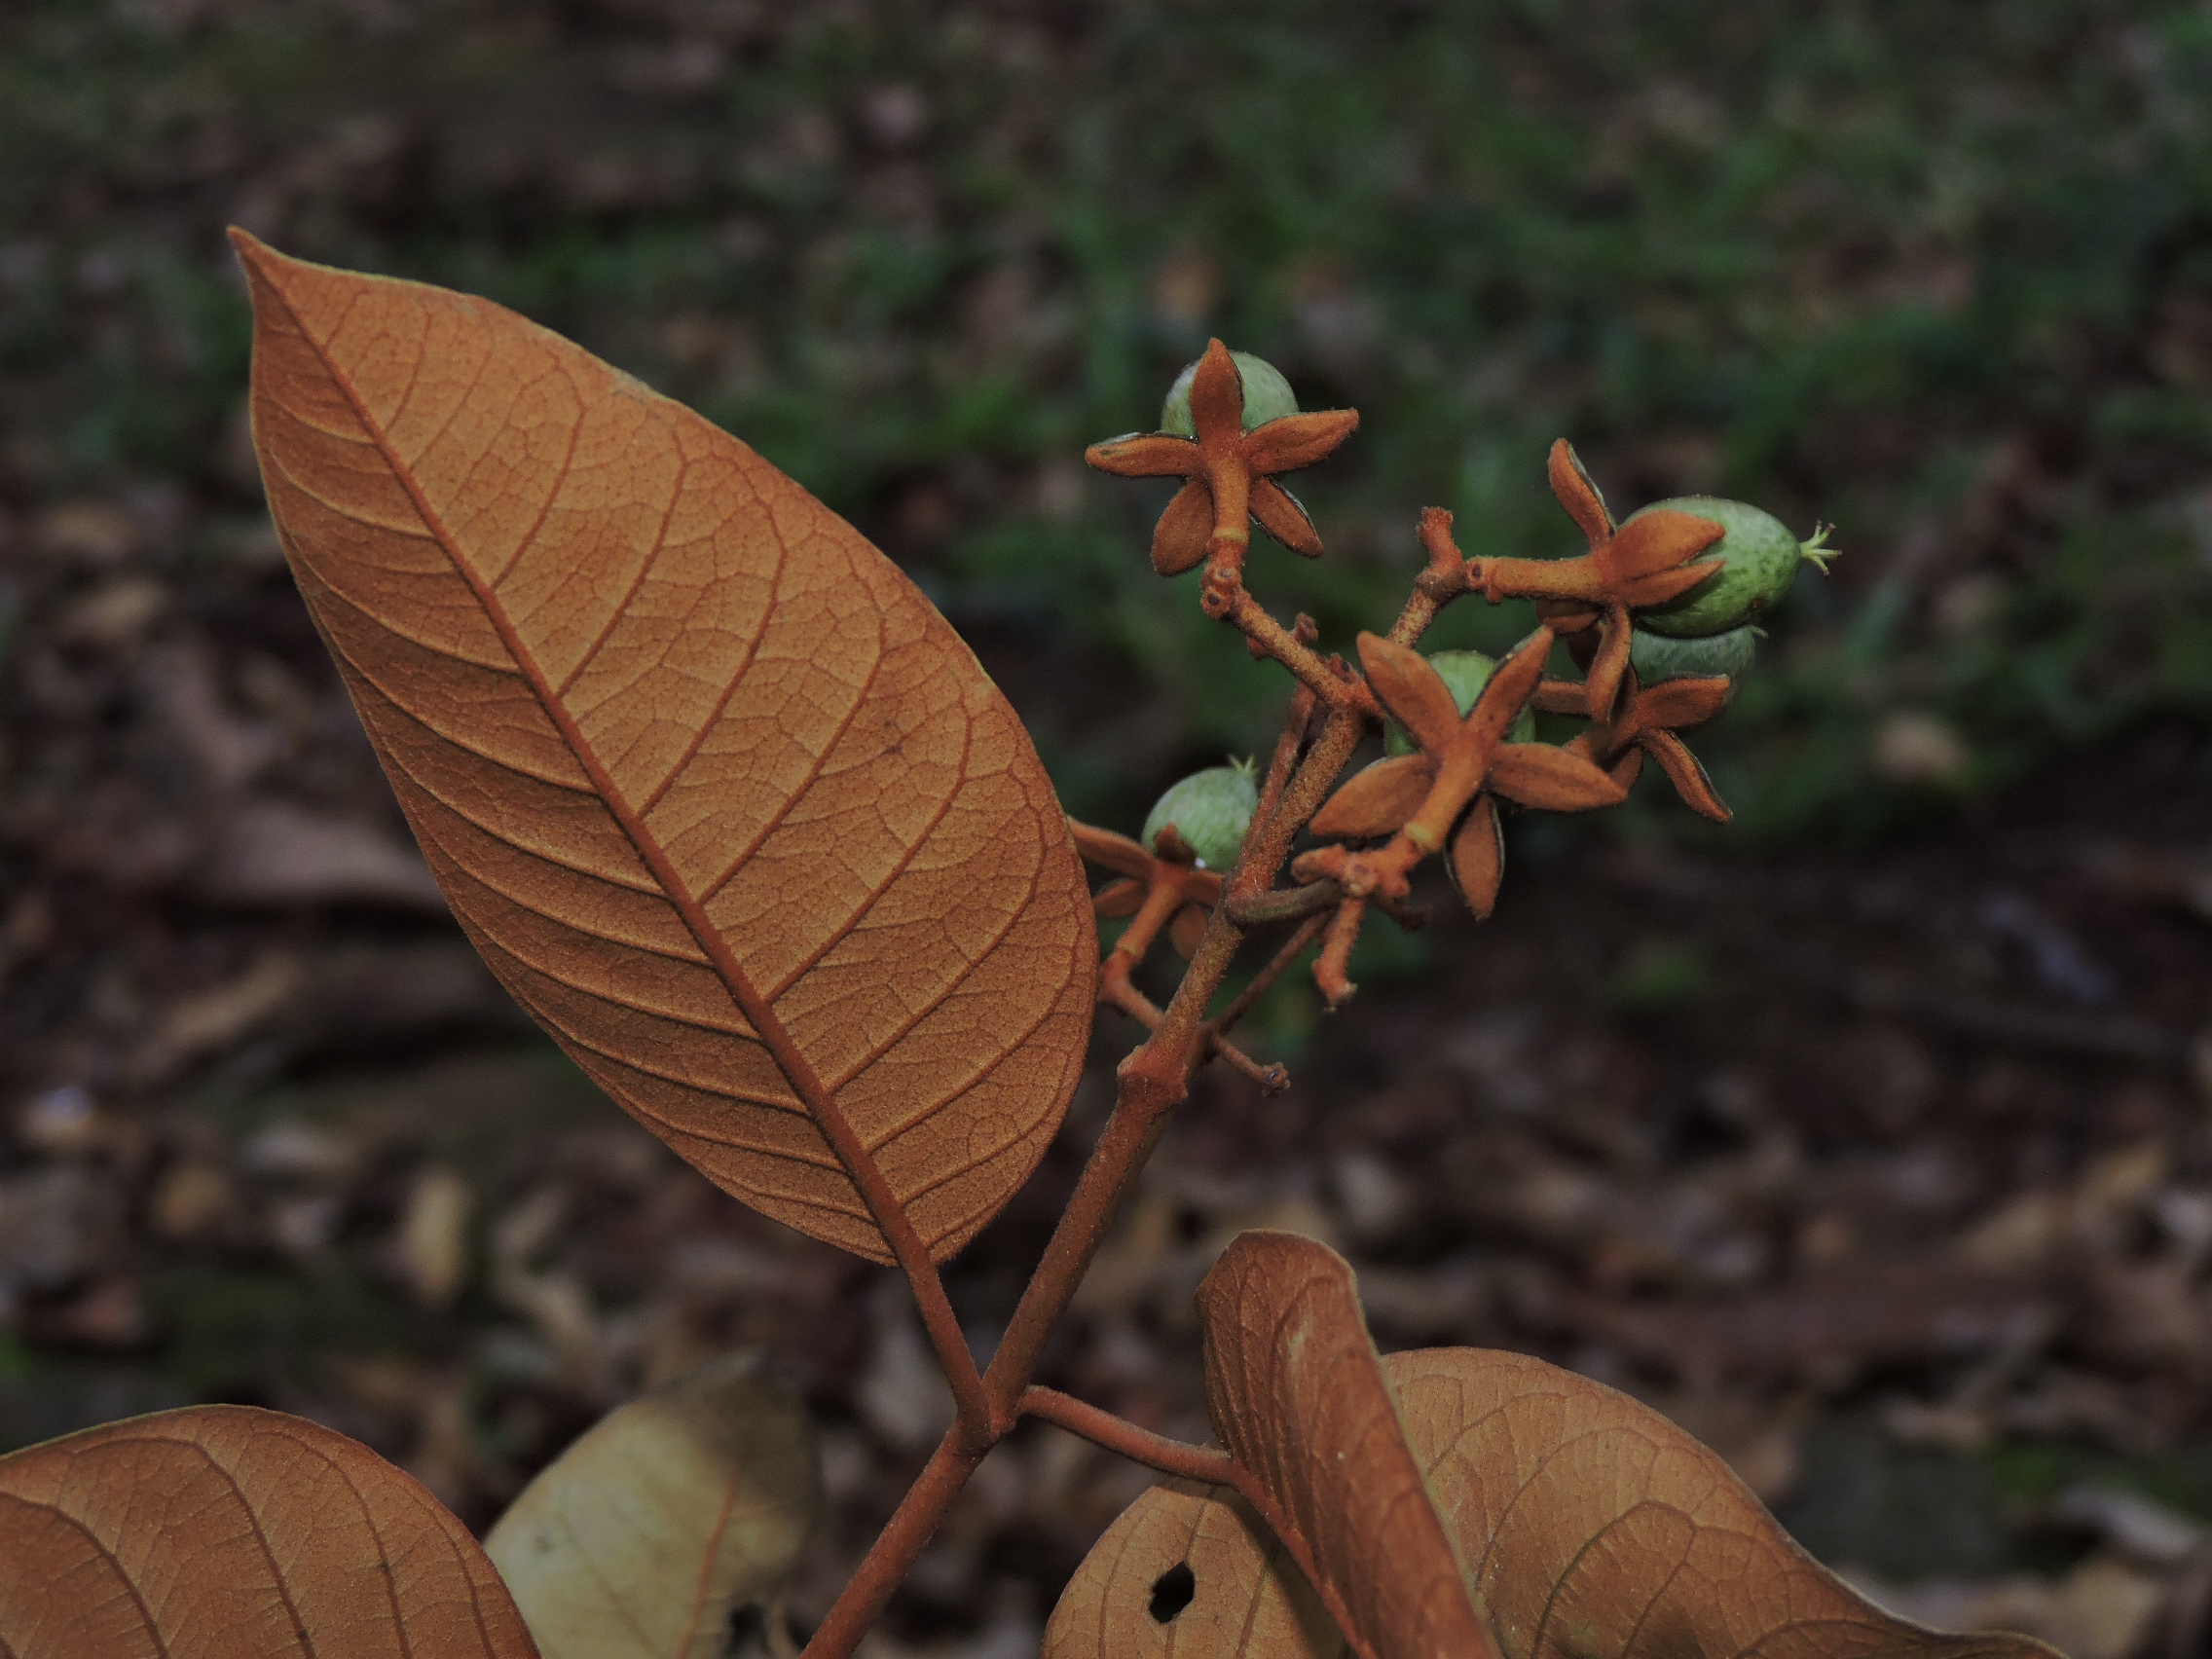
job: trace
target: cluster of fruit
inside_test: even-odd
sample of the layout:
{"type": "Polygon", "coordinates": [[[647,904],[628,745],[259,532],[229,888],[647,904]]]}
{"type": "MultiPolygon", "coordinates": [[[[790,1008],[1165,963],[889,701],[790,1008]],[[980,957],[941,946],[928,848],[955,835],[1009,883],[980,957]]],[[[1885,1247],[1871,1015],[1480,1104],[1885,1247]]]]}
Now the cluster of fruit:
{"type": "MultiPolygon", "coordinates": [[[[1787,594],[1801,563],[1825,570],[1825,528],[1801,541],[1775,516],[1742,501],[1711,497],[1682,497],[1650,504],[1621,523],[1616,535],[1655,513],[1683,514],[1718,527],[1719,537],[1688,563],[1712,571],[1685,591],[1634,612],[1627,660],[1634,690],[1676,681],[1725,681],[1724,705],[1752,666],[1762,632],[1754,620],[1787,594]]],[[[1145,821],[1140,840],[1153,854],[1195,855],[1199,867],[1224,872],[1235,866],[1260,796],[1251,760],[1234,760],[1185,777],[1161,795],[1145,821]]],[[[1243,393],[1243,428],[1248,432],[1300,410],[1291,387],[1277,369],[1251,353],[1232,352],[1243,393]]],[[[1439,650],[1426,657],[1465,718],[1499,666],[1495,658],[1477,650],[1439,650]]],[[[1200,363],[1193,362],[1177,378],[1162,409],[1160,431],[1188,439],[1196,434],[1190,395],[1200,363]]],[[[1539,696],[1530,696],[1507,735],[1508,743],[1533,742],[1539,696]]],[[[1386,756],[1412,756],[1418,745],[1397,719],[1385,720],[1383,744],[1386,756]]],[[[1574,478],[1589,487],[1568,453],[1574,478]]]]}

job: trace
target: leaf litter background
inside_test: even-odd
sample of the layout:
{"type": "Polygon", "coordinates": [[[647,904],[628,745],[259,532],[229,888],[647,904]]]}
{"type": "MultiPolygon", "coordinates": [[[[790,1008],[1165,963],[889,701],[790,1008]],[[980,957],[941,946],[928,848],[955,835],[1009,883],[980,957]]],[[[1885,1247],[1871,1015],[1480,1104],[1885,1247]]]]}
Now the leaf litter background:
{"type": "MultiPolygon", "coordinates": [[[[1469,547],[1572,551],[1541,478],[1549,438],[1572,435],[1618,508],[1698,488],[1839,521],[1846,559],[1783,612],[1757,680],[1701,744],[1741,822],[1710,835],[1650,795],[1598,828],[1520,823],[1496,920],[1373,948],[1346,1016],[1282,993],[1256,1033],[1298,1076],[1281,1101],[1209,1077],[1101,1261],[1045,1378],[1175,1434],[1204,1434],[1192,1291],[1235,1229],[1287,1226],[1346,1250],[1384,1348],[1459,1342],[1530,1350],[1640,1393],[1722,1450],[1814,1550],[1928,1618],[2023,1625],[2086,1657],[2201,1649],[2212,1590],[2211,772],[2212,504],[2212,33],[2193,9],[2009,3],[1960,22],[1871,5],[1810,23],[1781,8],[1240,8],[765,7],[681,0],[48,3],[0,21],[0,1443],[190,1399],[272,1403],[364,1438],[484,1527],[536,1467],[613,1403],[735,1345],[759,1344],[796,1371],[825,1427],[832,1516],[796,1599],[815,1617],[934,1438],[944,1408],[896,1283],[725,1200],[606,1103],[514,1013],[444,915],[279,563],[242,440],[246,309],[218,233],[235,220],[295,253],[480,289],[568,332],[735,429],[855,520],[940,600],[1033,727],[1072,809],[1125,830],[1180,772],[1264,744],[1282,686],[1144,567],[1152,498],[1082,475],[1081,444],[1135,425],[1210,329],[1281,364],[1313,406],[1358,403],[1363,433],[1308,494],[1333,557],[1258,560],[1260,591],[1348,638],[1413,571],[1413,511],[1449,504],[1469,547]]],[[[880,1651],[1027,1653],[1060,1581],[1144,1478],[1042,1427],[995,1455],[892,1613],[880,1651]]],[[[983,1342],[1007,1311],[1101,1111],[1127,1030],[1109,1014],[1065,1133],[1034,1187],[952,1265],[951,1294],[983,1342]]],[[[1510,641],[1520,619],[1473,613],[1440,643],[1510,641]]]]}

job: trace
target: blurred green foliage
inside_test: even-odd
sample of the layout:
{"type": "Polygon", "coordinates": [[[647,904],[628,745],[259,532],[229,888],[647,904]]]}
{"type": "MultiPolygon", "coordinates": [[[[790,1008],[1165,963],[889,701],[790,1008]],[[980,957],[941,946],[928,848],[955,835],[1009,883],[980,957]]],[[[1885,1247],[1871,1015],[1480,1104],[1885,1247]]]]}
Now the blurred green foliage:
{"type": "MultiPolygon", "coordinates": [[[[741,434],[873,534],[976,634],[1056,666],[1015,691],[1074,809],[1129,824],[1176,769],[1265,747],[1283,682],[1149,573],[1142,547],[1160,495],[1074,469],[1086,441],[1153,424],[1166,383],[1212,332],[1283,367],[1309,407],[1356,404],[1366,424],[1343,456],[1298,482],[1332,549],[1318,565],[1261,550],[1253,585],[1280,610],[1312,610],[1335,645],[1388,615],[1416,566],[1415,512],[1447,504],[1468,551],[1571,552],[1578,540],[1542,485],[1545,446],[1569,435],[1618,508],[1693,490],[1752,498],[1802,531],[1833,519],[1845,554],[1830,584],[1805,575],[1747,693],[1698,745],[1753,834],[1859,833],[1945,803],[2140,721],[2212,713],[2212,18],[2199,5],[2009,0],[1979,8],[1749,3],[1035,6],[873,1],[782,9],[718,0],[35,1],[0,19],[0,490],[22,505],[121,480],[169,480],[220,506],[248,333],[218,232],[235,217],[295,253],[477,289],[587,342],[741,434]]],[[[1529,617],[1459,606],[1433,643],[1500,646],[1529,617]]]]}

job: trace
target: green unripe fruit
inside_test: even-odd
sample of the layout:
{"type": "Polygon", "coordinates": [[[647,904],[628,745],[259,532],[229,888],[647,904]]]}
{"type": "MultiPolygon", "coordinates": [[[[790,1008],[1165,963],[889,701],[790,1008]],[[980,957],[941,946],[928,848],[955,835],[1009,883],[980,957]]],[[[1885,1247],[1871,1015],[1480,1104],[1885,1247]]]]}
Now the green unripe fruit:
{"type": "MultiPolygon", "coordinates": [[[[1256,355],[1240,351],[1230,352],[1242,382],[1242,428],[1247,432],[1268,422],[1300,412],[1289,382],[1271,364],[1256,355]]],[[[1196,427],[1191,409],[1191,389],[1199,363],[1195,361],[1184,368],[1172,386],[1162,406],[1160,430],[1174,435],[1195,439],[1196,427]]]]}
{"type": "Polygon", "coordinates": [[[1748,626],[1707,638],[1676,639],[1634,629],[1631,636],[1631,663],[1641,683],[1646,686],[1677,679],[1725,678],[1730,682],[1729,696],[1732,700],[1741,679],[1753,665],[1759,629],[1748,626]]]}
{"type": "Polygon", "coordinates": [[[1801,563],[1810,562],[1825,572],[1826,560],[1834,554],[1824,546],[1828,532],[1825,527],[1801,543],[1778,518],[1747,503],[1711,497],[1688,497],[1652,503],[1626,522],[1659,509],[1682,512],[1719,524],[1725,534],[1691,565],[1726,560],[1721,574],[1664,604],[1638,612],[1637,627],[1672,638],[1705,638],[1726,633],[1748,624],[1787,593],[1801,563]]]}
{"type": "Polygon", "coordinates": [[[1197,853],[1200,867],[1225,872],[1235,866],[1259,799],[1252,762],[1248,759],[1194,773],[1171,787],[1153,807],[1142,829],[1141,839],[1148,851],[1159,852],[1154,839],[1166,825],[1173,824],[1181,839],[1197,853]]]}
{"type": "MultiPolygon", "coordinates": [[[[1427,659],[1453,695],[1460,717],[1466,718],[1496,666],[1496,660],[1477,650],[1445,650],[1430,655],[1427,659]]],[[[1384,747],[1386,756],[1397,756],[1414,754],[1418,747],[1409,732],[1395,719],[1385,724],[1384,747]]],[[[1509,742],[1530,742],[1534,734],[1534,709],[1526,707],[1506,737],[1509,742]]]]}

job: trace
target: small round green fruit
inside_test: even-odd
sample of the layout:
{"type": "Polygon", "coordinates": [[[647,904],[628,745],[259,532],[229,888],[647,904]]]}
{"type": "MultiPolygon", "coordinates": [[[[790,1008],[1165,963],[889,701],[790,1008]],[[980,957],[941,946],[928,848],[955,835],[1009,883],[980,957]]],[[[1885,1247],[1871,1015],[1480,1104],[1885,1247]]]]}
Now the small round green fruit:
{"type": "Polygon", "coordinates": [[[1153,807],[1144,824],[1140,839],[1148,850],[1157,853],[1156,837],[1166,825],[1173,824],[1179,836],[1198,855],[1199,867],[1222,872],[1234,867],[1259,799],[1252,761],[1248,759],[1198,772],[1170,787],[1153,807]]]}
{"type": "MultiPolygon", "coordinates": [[[[1300,412],[1290,383],[1271,364],[1254,354],[1233,350],[1230,354],[1238,371],[1242,386],[1242,429],[1248,432],[1268,422],[1300,412]]],[[[1184,368],[1172,386],[1162,406],[1160,431],[1195,439],[1196,427],[1191,409],[1191,390],[1199,362],[1195,361],[1184,368]]]]}
{"type": "Polygon", "coordinates": [[[1710,637],[1679,639],[1650,633],[1639,627],[1631,633],[1631,663],[1641,683],[1646,686],[1677,679],[1725,678],[1730,682],[1729,696],[1732,700],[1741,681],[1753,665],[1760,629],[1750,625],[1710,637]]]}
{"type": "MultiPolygon", "coordinates": [[[[1452,693],[1462,719],[1469,713],[1496,666],[1496,659],[1477,650],[1444,650],[1429,655],[1427,659],[1452,693]]],[[[1386,756],[1397,756],[1414,754],[1418,747],[1409,732],[1394,719],[1385,724],[1384,747],[1386,756]]],[[[1526,707],[1506,737],[1510,742],[1527,742],[1534,738],[1534,709],[1526,707]]]]}
{"type": "Polygon", "coordinates": [[[1690,497],[1660,501],[1638,511],[1627,523],[1658,509],[1681,512],[1720,524],[1724,535],[1691,564],[1726,560],[1721,574],[1664,604],[1638,612],[1637,626],[1654,634],[1679,639],[1713,637],[1743,627],[1786,595],[1801,563],[1811,563],[1824,571],[1834,552],[1824,545],[1829,531],[1822,527],[1810,540],[1799,541],[1778,518],[1747,503],[1717,498],[1690,497]]]}

